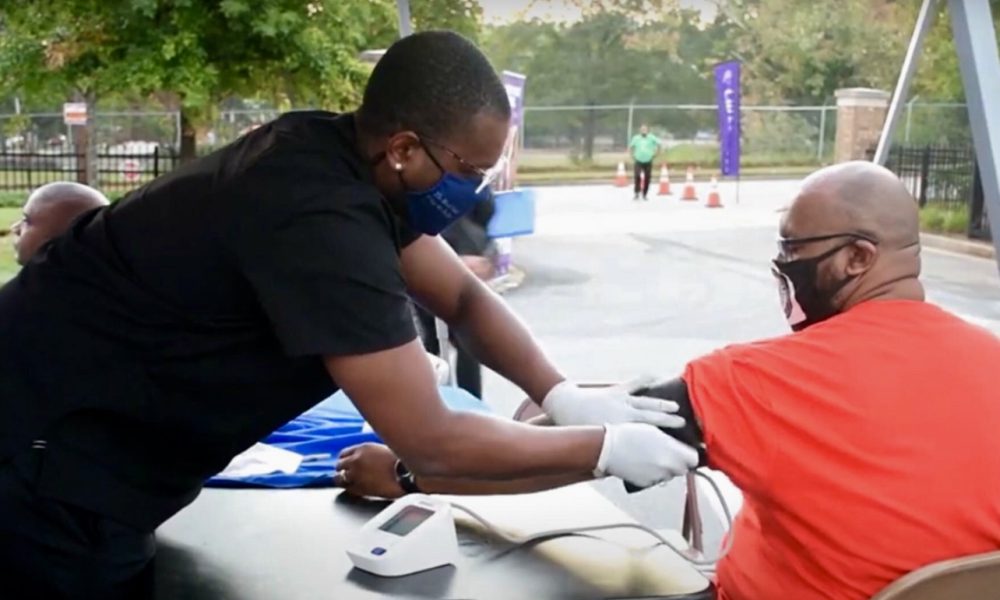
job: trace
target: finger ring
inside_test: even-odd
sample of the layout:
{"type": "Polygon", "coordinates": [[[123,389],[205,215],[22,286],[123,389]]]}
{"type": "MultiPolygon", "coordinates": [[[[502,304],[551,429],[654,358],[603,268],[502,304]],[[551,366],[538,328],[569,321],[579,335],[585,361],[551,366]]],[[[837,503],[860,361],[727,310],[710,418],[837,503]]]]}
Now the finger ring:
{"type": "Polygon", "coordinates": [[[340,481],[344,484],[348,484],[349,483],[349,479],[346,471],[340,471],[339,473],[339,477],[340,481]]]}

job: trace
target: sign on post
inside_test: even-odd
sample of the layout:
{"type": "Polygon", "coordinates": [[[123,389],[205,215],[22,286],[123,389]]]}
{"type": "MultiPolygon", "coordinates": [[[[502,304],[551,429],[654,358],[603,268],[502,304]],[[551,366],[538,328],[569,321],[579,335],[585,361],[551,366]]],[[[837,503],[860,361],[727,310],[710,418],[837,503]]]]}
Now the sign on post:
{"type": "Polygon", "coordinates": [[[63,116],[65,125],[70,126],[86,126],[88,118],[87,104],[83,102],[69,102],[63,104],[63,116]]]}
{"type": "Polygon", "coordinates": [[[138,181],[139,177],[139,168],[140,166],[138,161],[133,159],[127,159],[122,162],[122,168],[123,176],[125,181],[131,183],[138,181]]]}

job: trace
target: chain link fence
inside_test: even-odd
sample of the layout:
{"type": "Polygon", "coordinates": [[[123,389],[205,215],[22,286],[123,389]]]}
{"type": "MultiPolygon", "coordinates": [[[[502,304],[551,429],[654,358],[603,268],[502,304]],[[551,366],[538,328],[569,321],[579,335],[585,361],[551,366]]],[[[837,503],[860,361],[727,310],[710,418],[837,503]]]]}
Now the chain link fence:
{"type": "MultiPolygon", "coordinates": [[[[663,141],[665,150],[659,159],[677,167],[692,165],[707,168],[718,168],[717,107],[713,104],[681,104],[677,105],[614,105],[526,106],[523,151],[519,169],[525,172],[559,170],[609,170],[627,159],[627,143],[644,123],[663,141]]],[[[742,167],[819,166],[833,162],[838,110],[834,105],[803,106],[745,105],[741,107],[742,127],[742,167]]],[[[965,104],[949,103],[925,103],[914,101],[906,105],[901,126],[897,130],[896,143],[911,145],[959,145],[972,143],[965,104]]]]}
{"type": "MultiPolygon", "coordinates": [[[[707,169],[718,169],[717,116],[715,104],[624,104],[608,105],[526,106],[518,170],[523,173],[574,171],[606,175],[628,159],[628,141],[643,123],[663,141],[664,151],[658,160],[680,169],[690,165],[707,169]]],[[[837,111],[835,105],[809,106],[746,105],[742,106],[742,167],[749,169],[757,168],[824,165],[833,161],[837,111]]],[[[181,119],[178,111],[98,112],[94,117],[95,150],[102,159],[97,176],[121,184],[142,180],[171,166],[180,144],[181,119]],[[134,175],[137,160],[140,177],[134,175]]],[[[65,162],[76,151],[73,138],[60,113],[37,113],[33,114],[0,115],[0,154],[8,155],[7,166],[23,163],[9,154],[31,153],[33,163],[47,164],[46,154],[65,162]]],[[[922,102],[917,99],[906,104],[895,143],[911,146],[936,145],[968,145],[972,141],[964,104],[922,102]]],[[[220,109],[211,123],[198,130],[198,154],[208,153],[281,114],[278,110],[267,108],[220,109]]],[[[17,182],[29,180],[18,173],[17,182]]]]}
{"type": "MultiPolygon", "coordinates": [[[[652,133],[662,140],[665,151],[660,157],[662,161],[680,166],[718,167],[717,109],[715,105],[688,104],[684,105],[643,105],[526,107],[522,158],[519,171],[590,168],[608,170],[627,159],[627,143],[642,125],[648,125],[652,133]]],[[[832,160],[836,123],[835,106],[742,106],[742,163],[744,167],[804,165],[820,164],[832,160]]]]}

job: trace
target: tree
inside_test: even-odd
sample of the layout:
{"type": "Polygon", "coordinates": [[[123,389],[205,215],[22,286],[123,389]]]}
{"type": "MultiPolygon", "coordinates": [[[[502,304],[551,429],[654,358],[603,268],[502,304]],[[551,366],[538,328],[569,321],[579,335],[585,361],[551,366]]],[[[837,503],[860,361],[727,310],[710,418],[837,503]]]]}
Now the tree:
{"type": "Polygon", "coordinates": [[[806,104],[825,104],[838,88],[856,86],[887,88],[893,82],[904,52],[900,5],[889,0],[842,0],[833,7],[827,3],[804,3],[797,0],[716,0],[719,11],[716,23],[720,34],[717,39],[716,54],[741,60],[744,65],[744,86],[750,99],[759,102],[806,104]]]}
{"type": "MultiPolygon", "coordinates": [[[[525,73],[528,77],[527,96],[532,105],[580,105],[595,107],[572,113],[559,111],[533,114],[528,136],[557,137],[567,132],[575,139],[583,162],[592,160],[597,132],[608,118],[620,120],[622,112],[603,113],[596,107],[603,104],[706,102],[712,95],[707,65],[711,43],[707,33],[697,26],[698,19],[695,13],[678,9],[670,3],[659,3],[640,0],[606,0],[602,3],[590,4],[579,22],[558,24],[539,21],[522,22],[488,29],[484,35],[484,49],[496,65],[525,73]]],[[[697,116],[676,112],[671,114],[659,113],[652,118],[656,124],[679,133],[697,129],[697,116]]],[[[608,126],[615,126],[615,137],[624,135],[625,129],[619,121],[613,125],[608,121],[608,126]]]]}
{"type": "Polygon", "coordinates": [[[482,8],[477,0],[411,0],[410,4],[414,31],[420,31],[430,29],[448,29],[459,33],[477,42],[482,26],[482,8]]]}
{"type": "Polygon", "coordinates": [[[75,93],[93,105],[109,95],[143,97],[154,96],[182,111],[182,159],[194,157],[196,127],[209,118],[217,102],[228,96],[264,96],[283,103],[311,103],[338,108],[356,101],[367,74],[356,56],[375,37],[395,23],[387,2],[317,0],[307,3],[295,0],[132,0],[108,3],[99,0],[56,0],[44,3],[18,3],[7,7],[3,16],[5,35],[0,45],[1,91],[20,91],[37,96],[75,93]]]}
{"type": "MultiPolygon", "coordinates": [[[[914,94],[943,101],[962,101],[964,93],[947,4],[942,2],[939,6],[933,26],[925,41],[923,50],[918,60],[918,66],[912,90],[914,94]]],[[[1000,46],[1000,0],[989,0],[999,44],[1000,46]]],[[[915,3],[906,10],[906,19],[902,21],[910,26],[903,29],[908,36],[912,30],[912,24],[916,19],[919,3],[915,3]]]]}

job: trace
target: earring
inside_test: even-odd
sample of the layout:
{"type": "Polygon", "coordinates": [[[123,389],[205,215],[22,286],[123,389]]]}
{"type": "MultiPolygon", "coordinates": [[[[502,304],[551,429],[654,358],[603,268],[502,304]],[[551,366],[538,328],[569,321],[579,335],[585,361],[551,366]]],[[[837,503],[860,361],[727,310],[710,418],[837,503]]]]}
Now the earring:
{"type": "Polygon", "coordinates": [[[402,164],[397,162],[394,165],[395,170],[400,171],[402,170],[403,166],[402,164]]]}

